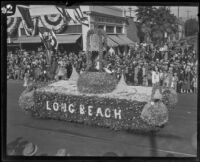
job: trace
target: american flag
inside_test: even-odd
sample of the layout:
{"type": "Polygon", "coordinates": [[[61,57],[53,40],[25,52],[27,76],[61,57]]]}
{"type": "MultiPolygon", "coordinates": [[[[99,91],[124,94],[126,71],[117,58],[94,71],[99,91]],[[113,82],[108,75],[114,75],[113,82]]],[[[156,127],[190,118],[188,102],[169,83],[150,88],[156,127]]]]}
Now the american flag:
{"type": "Polygon", "coordinates": [[[56,38],[56,36],[53,30],[51,28],[51,30],[47,28],[43,27],[39,28],[39,35],[41,39],[41,40],[44,44],[46,48],[46,49],[50,51],[50,50],[57,51],[58,47],[58,42],[56,38]]]}
{"type": "Polygon", "coordinates": [[[68,20],[70,19],[71,20],[76,23],[76,22],[80,22],[79,23],[84,25],[89,26],[88,19],[83,13],[80,7],[81,6],[74,6],[66,7],[62,6],[62,8],[61,6],[62,10],[61,12],[58,6],[56,7],[63,16],[64,17],[68,20]]]}

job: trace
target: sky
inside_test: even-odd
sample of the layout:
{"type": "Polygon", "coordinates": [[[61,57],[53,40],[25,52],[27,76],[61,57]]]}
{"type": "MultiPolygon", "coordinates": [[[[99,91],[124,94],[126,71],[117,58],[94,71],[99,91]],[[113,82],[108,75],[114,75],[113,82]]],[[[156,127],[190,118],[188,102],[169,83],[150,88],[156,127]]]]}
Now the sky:
{"type": "MultiPolygon", "coordinates": [[[[183,6],[179,6],[179,17],[182,17],[183,19],[187,19],[187,16],[189,16],[189,18],[197,18],[198,11],[198,7],[191,7],[183,6]],[[188,13],[187,15],[187,11],[189,11],[188,13]]],[[[178,6],[171,6],[170,9],[172,13],[176,16],[178,15],[178,6]]],[[[115,6],[119,8],[124,8],[126,10],[130,7],[134,10],[138,7],[134,6],[122,6],[124,7],[120,6],[115,6]]],[[[132,16],[135,16],[135,12],[133,10],[132,12],[132,16]]],[[[125,13],[129,15],[130,15],[130,12],[125,13]]]]}

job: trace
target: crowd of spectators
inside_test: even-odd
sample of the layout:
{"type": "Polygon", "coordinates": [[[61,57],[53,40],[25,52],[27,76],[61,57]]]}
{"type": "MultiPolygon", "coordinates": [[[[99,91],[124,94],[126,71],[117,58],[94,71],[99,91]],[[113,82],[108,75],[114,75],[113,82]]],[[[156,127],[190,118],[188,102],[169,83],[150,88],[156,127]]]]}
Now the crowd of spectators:
{"type": "MultiPolygon", "coordinates": [[[[197,55],[195,51],[192,46],[186,46],[166,45],[162,47],[163,48],[150,45],[144,44],[140,44],[132,48],[130,48],[127,54],[111,48],[108,51],[103,57],[103,66],[105,71],[110,73],[120,79],[122,72],[123,72],[125,80],[128,85],[143,86],[151,86],[158,82],[162,86],[170,87],[174,88],[177,92],[182,93],[197,93],[197,55]]],[[[39,47],[37,51],[16,50],[13,52],[8,52],[7,63],[7,79],[13,79],[24,80],[24,86],[27,86],[28,80],[39,81],[43,81],[45,82],[49,80],[69,79],[72,72],[72,65],[75,67],[78,73],[82,73],[86,68],[86,52],[70,53],[58,51],[53,58],[55,64],[51,65],[55,67],[55,74],[52,78],[48,73],[49,69],[47,52],[39,47]]]]}
{"type": "Polygon", "coordinates": [[[136,48],[131,49],[127,55],[123,55],[123,53],[116,55],[116,54],[110,56],[107,60],[110,60],[109,68],[112,69],[118,74],[117,77],[120,77],[121,70],[123,69],[125,74],[125,79],[127,84],[134,85],[147,86],[151,86],[157,81],[161,86],[170,87],[174,88],[177,92],[182,93],[189,93],[193,92],[196,93],[197,89],[197,60],[198,60],[196,52],[193,47],[188,45],[182,46],[172,45],[170,46],[166,44],[163,48],[157,47],[152,47],[149,45],[140,45],[136,48]]]}

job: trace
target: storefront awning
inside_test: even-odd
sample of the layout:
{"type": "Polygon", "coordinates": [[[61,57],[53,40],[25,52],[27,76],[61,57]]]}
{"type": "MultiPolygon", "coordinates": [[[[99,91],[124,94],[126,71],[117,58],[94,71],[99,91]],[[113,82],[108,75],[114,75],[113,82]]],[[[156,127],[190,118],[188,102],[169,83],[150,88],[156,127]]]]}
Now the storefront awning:
{"type": "MultiPolygon", "coordinates": [[[[76,43],[76,42],[81,36],[80,34],[77,34],[73,35],[56,35],[56,36],[58,43],[76,43]]],[[[39,36],[34,36],[36,37],[25,37],[13,38],[11,39],[11,43],[41,43],[41,40],[39,36]]]]}
{"type": "Polygon", "coordinates": [[[39,36],[35,36],[37,37],[25,37],[11,38],[11,43],[40,43],[41,41],[41,40],[39,36]]]}
{"type": "Polygon", "coordinates": [[[75,34],[77,35],[58,35],[57,37],[58,43],[70,43],[68,44],[72,43],[76,43],[77,41],[81,36],[80,34],[75,34]]]}
{"type": "Polygon", "coordinates": [[[130,44],[134,45],[134,42],[127,37],[128,36],[122,35],[118,35],[118,37],[126,42],[126,43],[132,45],[130,44]]]}
{"type": "Polygon", "coordinates": [[[120,39],[117,35],[109,35],[110,40],[111,39],[116,43],[120,45],[127,45],[127,44],[124,40],[120,39]]]}
{"type": "Polygon", "coordinates": [[[113,41],[111,41],[113,40],[108,37],[107,42],[108,46],[111,47],[117,47],[119,45],[113,41]]]}

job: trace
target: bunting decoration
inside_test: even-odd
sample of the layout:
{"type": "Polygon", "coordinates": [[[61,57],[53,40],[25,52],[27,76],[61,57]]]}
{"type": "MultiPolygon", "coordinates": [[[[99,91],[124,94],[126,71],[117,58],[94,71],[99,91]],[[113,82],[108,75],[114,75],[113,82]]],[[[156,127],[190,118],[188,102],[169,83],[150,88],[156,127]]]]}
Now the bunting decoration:
{"type": "Polygon", "coordinates": [[[38,17],[31,17],[30,12],[28,7],[19,5],[21,6],[17,6],[19,11],[21,15],[21,17],[8,17],[7,22],[7,28],[8,36],[12,35],[18,28],[21,22],[27,36],[33,36],[38,35],[39,27],[39,26],[43,26],[48,29],[50,30],[52,29],[55,34],[60,34],[66,29],[70,22],[72,22],[75,24],[80,24],[84,25],[89,26],[88,19],[81,10],[79,6],[63,7],[56,7],[60,13],[60,14],[43,15],[38,17]]]}
{"type": "Polygon", "coordinates": [[[22,23],[24,28],[27,35],[28,36],[33,36],[35,32],[34,29],[34,24],[32,20],[32,18],[30,14],[29,8],[25,8],[25,7],[18,6],[18,9],[22,17],[22,23]]]}
{"type": "Polygon", "coordinates": [[[22,20],[22,24],[24,29],[25,29],[25,32],[27,36],[34,36],[38,35],[38,30],[39,18],[37,17],[35,17],[33,21],[33,27],[34,25],[33,30],[29,30],[29,29],[24,21],[25,20],[22,20]]]}
{"type": "Polygon", "coordinates": [[[11,36],[18,28],[21,21],[22,20],[18,17],[7,17],[7,32],[8,36],[11,36]]]}
{"type": "Polygon", "coordinates": [[[53,31],[57,34],[59,34],[63,32],[63,30],[65,30],[68,24],[67,23],[63,18],[61,14],[55,14],[57,15],[53,14],[55,15],[48,15],[40,16],[40,20],[43,26],[44,26],[49,29],[53,29],[53,31]]]}

